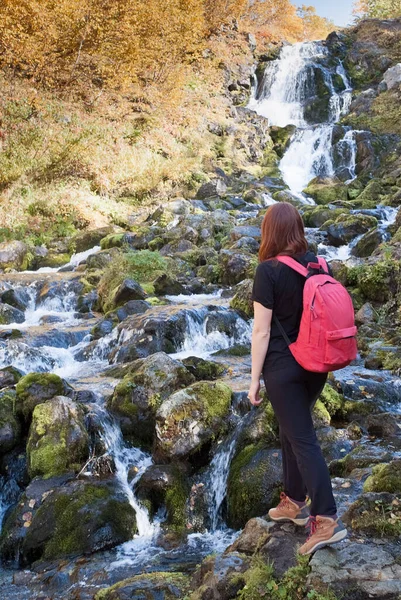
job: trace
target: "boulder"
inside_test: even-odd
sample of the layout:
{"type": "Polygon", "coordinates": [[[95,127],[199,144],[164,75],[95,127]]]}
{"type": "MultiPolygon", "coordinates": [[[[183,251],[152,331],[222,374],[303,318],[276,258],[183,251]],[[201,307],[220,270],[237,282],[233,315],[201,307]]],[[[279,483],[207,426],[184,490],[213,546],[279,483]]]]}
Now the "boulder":
{"type": "Polygon", "coordinates": [[[9,305],[23,312],[26,310],[29,304],[30,300],[28,293],[24,289],[20,290],[8,289],[1,294],[1,302],[9,305]]]}
{"type": "Polygon", "coordinates": [[[187,369],[194,377],[198,381],[211,380],[215,380],[219,378],[228,368],[223,364],[203,359],[199,357],[192,356],[187,358],[182,361],[184,365],[187,369]]]}
{"type": "Polygon", "coordinates": [[[257,259],[253,256],[229,250],[222,250],[219,256],[219,261],[220,279],[221,283],[228,285],[234,285],[253,276],[257,265],[257,259]]]}
{"type": "Polygon", "coordinates": [[[400,86],[401,82],[401,63],[397,63],[397,64],[389,68],[383,75],[383,80],[385,83],[388,90],[395,88],[400,86]]]}
{"type": "Polygon", "coordinates": [[[112,304],[114,308],[122,305],[129,301],[136,300],[144,300],[146,296],[145,291],[141,288],[140,284],[135,281],[131,279],[125,279],[119,286],[113,294],[112,304]]]}
{"type": "Polygon", "coordinates": [[[194,378],[181,362],[172,358],[163,352],[159,352],[147,358],[137,360],[124,366],[119,369],[119,375],[126,373],[121,383],[117,385],[112,396],[107,403],[108,408],[118,420],[124,435],[139,444],[148,446],[152,443],[155,429],[156,412],[164,400],[178,389],[193,383],[194,378]]]}
{"type": "Polygon", "coordinates": [[[38,404],[33,411],[32,420],[30,427],[27,446],[28,464],[29,472],[31,477],[40,476],[46,479],[72,470],[79,471],[82,465],[88,457],[89,451],[89,438],[84,423],[84,414],[77,404],[67,397],[58,396],[42,404],[38,404]]]}
{"type": "Polygon", "coordinates": [[[395,416],[391,413],[382,413],[375,415],[368,415],[366,422],[366,427],[370,435],[385,438],[390,438],[395,436],[400,433],[400,427],[398,421],[395,416]]]}
{"type": "Polygon", "coordinates": [[[267,521],[259,517],[249,519],[241,533],[231,546],[226,549],[226,553],[237,552],[252,555],[260,550],[268,540],[271,534],[271,529],[276,525],[271,521],[267,521]]]}
{"type": "Polygon", "coordinates": [[[137,575],[119,582],[98,592],[95,597],[95,600],[120,600],[137,599],[156,600],[170,600],[187,597],[190,591],[189,580],[187,575],[177,572],[153,572],[137,575]]]}
{"type": "Polygon", "coordinates": [[[13,323],[23,323],[25,320],[25,314],[20,310],[10,305],[4,303],[0,303],[0,325],[7,325],[13,323]]]}
{"type": "Polygon", "coordinates": [[[290,143],[292,135],[294,134],[296,127],[293,125],[287,125],[286,127],[282,127],[272,126],[270,129],[270,135],[274,143],[273,149],[277,154],[281,158],[282,158],[290,143]]]}
{"type": "Polygon", "coordinates": [[[15,399],[16,393],[12,390],[5,390],[0,393],[0,456],[12,450],[17,445],[20,440],[21,427],[15,413],[15,399]]]}
{"type": "Polygon", "coordinates": [[[375,465],[372,470],[372,474],[365,482],[363,488],[364,492],[385,492],[401,494],[401,459],[397,459],[387,463],[375,465]]]}
{"type": "Polygon", "coordinates": [[[394,537],[399,538],[401,534],[401,498],[399,493],[398,495],[386,492],[379,493],[364,493],[352,504],[344,514],[342,518],[345,524],[351,527],[354,531],[376,537],[394,537]]]}
{"type": "Polygon", "coordinates": [[[390,461],[392,457],[390,452],[388,450],[378,447],[361,443],[355,447],[352,451],[343,458],[332,462],[330,466],[330,470],[333,475],[342,477],[348,475],[355,469],[359,469],[390,461]]]}
{"type": "Polygon", "coordinates": [[[336,247],[347,244],[356,238],[357,236],[365,233],[371,229],[377,226],[377,221],[375,217],[362,214],[354,214],[356,215],[341,216],[337,218],[335,222],[327,226],[321,227],[327,231],[328,240],[330,244],[336,247]]]}
{"type": "Polygon", "coordinates": [[[378,248],[385,238],[383,231],[377,228],[375,228],[364,235],[351,250],[351,255],[356,257],[365,258],[371,256],[374,251],[378,248]]]}
{"type": "Polygon", "coordinates": [[[230,409],[232,392],[228,386],[221,382],[200,382],[175,393],[162,403],[156,414],[157,449],[159,453],[169,459],[185,459],[199,450],[214,439],[225,429],[227,417],[230,409]]]}
{"type": "Polygon", "coordinates": [[[76,253],[80,253],[99,245],[102,239],[108,235],[121,233],[122,232],[121,228],[111,225],[103,227],[79,232],[72,237],[70,241],[70,250],[76,253]]]}
{"type": "Polygon", "coordinates": [[[374,309],[370,303],[365,303],[357,312],[355,316],[355,321],[357,325],[362,325],[371,323],[376,320],[376,313],[374,309]]]}
{"type": "Polygon", "coordinates": [[[63,476],[46,480],[36,479],[28,486],[18,504],[7,516],[0,539],[0,555],[5,561],[25,567],[40,559],[49,561],[74,556],[79,556],[114,547],[131,539],[136,531],[136,523],[135,512],[124,495],[114,482],[83,482],[63,476]]]}
{"type": "Polygon", "coordinates": [[[238,311],[243,315],[249,318],[253,318],[253,301],[252,296],[253,284],[253,280],[247,279],[238,284],[235,289],[235,294],[230,303],[230,307],[238,311]]]}
{"type": "Polygon", "coordinates": [[[257,444],[246,446],[232,461],[230,468],[227,487],[227,524],[235,529],[242,528],[249,519],[266,514],[278,499],[281,486],[282,476],[281,454],[279,450],[265,448],[261,442],[257,444]]]}
{"type": "Polygon", "coordinates": [[[7,271],[12,270],[25,270],[28,268],[31,256],[27,245],[20,241],[12,241],[0,243],[0,269],[7,271]]]}
{"type": "Polygon", "coordinates": [[[56,396],[70,396],[74,393],[72,389],[65,381],[55,374],[43,373],[30,373],[19,380],[16,387],[17,398],[16,401],[16,408],[17,414],[22,415],[25,421],[29,422],[34,409],[37,405],[45,402],[56,396]]]}
{"type": "Polygon", "coordinates": [[[153,283],[154,287],[154,292],[157,296],[186,294],[188,293],[183,285],[175,279],[170,275],[166,274],[162,274],[157,277],[153,283]]]}
{"type": "Polygon", "coordinates": [[[198,190],[196,196],[197,199],[202,200],[218,196],[224,196],[227,191],[227,186],[224,180],[218,178],[214,180],[203,184],[198,190]]]}
{"type": "Polygon", "coordinates": [[[345,201],[348,199],[347,186],[343,183],[334,179],[330,179],[314,178],[303,191],[304,194],[314,199],[317,204],[324,205],[340,201],[345,201]]]}
{"type": "Polygon", "coordinates": [[[166,511],[166,519],[163,524],[169,532],[180,534],[184,533],[186,526],[186,517],[185,512],[187,499],[189,495],[189,488],[187,480],[176,465],[151,465],[144,473],[136,485],[136,492],[139,499],[150,507],[150,513],[152,517],[163,507],[166,511]]]}
{"type": "Polygon", "coordinates": [[[261,232],[260,228],[250,225],[240,225],[233,228],[230,235],[232,240],[234,242],[244,237],[248,237],[256,239],[259,242],[261,238],[261,232]]]}
{"type": "Polygon", "coordinates": [[[13,386],[18,383],[19,380],[23,377],[23,373],[19,370],[14,367],[11,366],[0,369],[0,389],[3,389],[7,387],[13,386]]]}

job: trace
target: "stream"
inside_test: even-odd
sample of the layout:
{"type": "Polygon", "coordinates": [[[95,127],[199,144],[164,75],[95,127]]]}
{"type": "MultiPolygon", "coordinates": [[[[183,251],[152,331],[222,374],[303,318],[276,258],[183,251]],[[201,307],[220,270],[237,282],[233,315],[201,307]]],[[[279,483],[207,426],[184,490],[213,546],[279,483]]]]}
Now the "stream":
{"type": "MultiPolygon", "coordinates": [[[[136,494],[136,484],[153,461],[151,454],[128,444],[124,439],[120,427],[107,410],[106,403],[118,381],[107,373],[111,366],[118,364],[133,334],[123,321],[109,333],[94,341],[90,331],[104,316],[91,311],[82,312],[78,306],[80,269],[88,257],[99,252],[101,247],[97,247],[73,256],[68,264],[58,269],[43,268],[38,271],[0,275],[0,290],[12,289],[27,299],[24,322],[0,326],[0,368],[11,365],[25,372],[56,373],[73,387],[77,396],[96,417],[106,455],[112,457],[115,465],[115,477],[136,514],[138,533],[132,540],[112,550],[96,554],[81,563],[72,560],[60,573],[51,566],[47,577],[25,581],[20,571],[5,567],[2,572],[9,600],[29,600],[32,588],[38,591],[51,589],[51,598],[91,598],[99,587],[143,571],[192,569],[208,554],[223,551],[239,534],[225,525],[224,507],[230,464],[235,452],[237,438],[248,417],[233,404],[231,417],[236,426],[217,446],[209,465],[202,474],[201,480],[206,489],[210,525],[206,531],[189,534],[185,543],[176,548],[166,548],[158,543],[165,514],[161,511],[152,518],[136,494]],[[136,470],[135,478],[128,477],[133,464],[136,470]],[[13,330],[20,331],[20,338],[10,335],[13,330]],[[21,579],[18,586],[11,584],[16,577],[21,579]],[[74,595],[79,588],[81,595],[74,595]]],[[[339,137],[336,133],[337,122],[349,109],[352,93],[351,84],[341,62],[331,60],[323,43],[310,42],[283,47],[279,59],[270,62],[260,83],[254,86],[248,108],[267,118],[270,124],[282,127],[293,124],[296,128],[279,166],[283,180],[294,197],[304,204],[315,204],[303,191],[314,177],[338,177],[344,182],[351,182],[356,176],[356,151],[355,132],[347,127],[339,137]],[[310,100],[319,96],[318,87],[324,86],[329,98],[326,119],[314,118],[314,109],[310,109],[310,100]]],[[[226,352],[236,346],[250,345],[252,323],[228,306],[233,291],[230,286],[216,287],[210,294],[166,295],[167,305],[149,307],[144,319],[179,319],[185,323],[183,336],[178,334],[171,357],[181,360],[193,356],[224,362],[231,368],[223,380],[231,386],[238,401],[246,395],[250,365],[250,356],[236,357],[226,352]]],[[[307,228],[307,237],[318,244],[318,252],[330,259],[358,262],[350,253],[357,240],[338,247],[331,246],[316,228],[307,228]]],[[[399,404],[389,400],[396,394],[401,404],[401,392],[398,379],[380,371],[381,381],[374,391],[392,411],[399,411],[399,404]]],[[[12,483],[12,477],[1,476],[0,481],[0,523],[10,505],[17,502],[20,491],[12,483]]],[[[359,378],[367,388],[374,386],[374,371],[365,371],[360,360],[356,365],[336,374],[336,380],[345,382],[359,378]]],[[[238,226],[272,202],[272,188],[265,187],[263,205],[245,204],[236,217],[238,226]]],[[[378,207],[374,212],[384,233],[394,221],[396,210],[388,207],[378,207]]],[[[350,496],[339,490],[338,500],[347,502],[350,496]]]]}

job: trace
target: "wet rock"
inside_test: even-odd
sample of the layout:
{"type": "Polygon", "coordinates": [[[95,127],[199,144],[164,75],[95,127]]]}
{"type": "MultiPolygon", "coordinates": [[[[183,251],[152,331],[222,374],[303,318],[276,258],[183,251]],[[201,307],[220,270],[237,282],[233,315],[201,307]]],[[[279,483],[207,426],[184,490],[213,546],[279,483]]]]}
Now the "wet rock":
{"type": "Polygon", "coordinates": [[[78,297],[77,306],[78,311],[85,314],[89,313],[97,306],[99,298],[97,290],[95,288],[89,292],[85,294],[78,297]]]}
{"type": "MultiPolygon", "coordinates": [[[[358,175],[362,175],[366,173],[370,174],[375,167],[377,167],[379,161],[375,149],[376,144],[372,143],[375,141],[371,133],[367,131],[356,131],[355,138],[357,148],[356,163],[356,171],[358,175]]],[[[366,112],[366,107],[371,105],[376,96],[376,92],[368,89],[366,92],[362,92],[357,98],[355,102],[355,111],[358,112],[360,110],[362,114],[366,112]]],[[[350,195],[350,189],[357,189],[351,184],[349,191],[350,198],[355,197],[360,195],[359,192],[350,195]]]]}
{"type": "Polygon", "coordinates": [[[235,242],[236,241],[243,237],[250,237],[260,241],[261,237],[261,231],[259,227],[248,225],[241,225],[233,228],[230,235],[232,240],[235,242]]]}
{"type": "Polygon", "coordinates": [[[23,323],[25,320],[25,314],[20,310],[9,305],[4,303],[0,303],[0,325],[6,325],[12,323],[23,323]]]}
{"type": "Polygon", "coordinates": [[[276,447],[279,445],[279,437],[278,424],[272,408],[270,402],[263,402],[260,407],[250,408],[249,400],[246,399],[247,403],[247,409],[248,413],[242,422],[238,432],[237,441],[237,452],[248,446],[257,444],[262,440],[264,445],[276,447]]]}
{"type": "Polygon", "coordinates": [[[112,482],[95,483],[72,480],[70,475],[46,480],[36,479],[29,485],[18,504],[6,518],[0,540],[0,554],[3,560],[19,563],[22,567],[27,566],[38,560],[52,560],[70,556],[87,554],[113,547],[131,539],[136,530],[135,512],[120,489],[112,482]]]}
{"type": "Polygon", "coordinates": [[[6,271],[13,270],[13,269],[22,271],[28,268],[30,260],[29,248],[26,244],[20,241],[12,241],[10,242],[4,242],[0,244],[0,268],[6,271]]]}
{"type": "Polygon", "coordinates": [[[142,314],[146,312],[149,309],[150,305],[148,302],[141,300],[131,300],[125,304],[120,307],[116,309],[115,313],[117,317],[120,322],[124,320],[129,316],[133,315],[142,314]]]}
{"type": "Polygon", "coordinates": [[[119,252],[112,249],[110,250],[104,250],[91,255],[86,259],[86,268],[94,270],[98,269],[102,269],[106,268],[108,264],[112,261],[113,257],[119,252]]]}
{"type": "Polygon", "coordinates": [[[0,389],[3,389],[7,387],[13,386],[18,383],[19,380],[23,377],[23,373],[19,370],[14,367],[11,366],[0,369],[0,389]]]}
{"type": "Polygon", "coordinates": [[[19,290],[9,289],[1,294],[1,300],[2,302],[11,306],[23,312],[25,311],[29,303],[29,296],[25,290],[19,290]]]}
{"type": "Polygon", "coordinates": [[[256,517],[249,520],[246,524],[242,532],[232,545],[227,548],[225,552],[228,553],[236,552],[248,554],[253,554],[262,548],[267,541],[271,534],[271,530],[276,524],[271,521],[267,521],[260,517],[256,517]]]}
{"type": "Polygon", "coordinates": [[[60,299],[64,298],[68,293],[72,292],[77,295],[82,294],[83,286],[78,277],[70,280],[64,281],[55,279],[53,280],[47,280],[40,289],[36,301],[36,305],[37,307],[41,306],[49,301],[60,302],[60,299]]]}
{"type": "Polygon", "coordinates": [[[182,361],[184,365],[187,369],[194,377],[197,381],[210,380],[215,380],[219,378],[227,369],[227,368],[224,364],[218,363],[193,356],[187,358],[182,361]]]}
{"type": "Polygon", "coordinates": [[[383,414],[371,415],[368,416],[366,422],[366,427],[370,435],[385,438],[391,437],[395,436],[401,432],[401,428],[395,416],[391,413],[381,413],[383,414]]]}
{"type": "Polygon", "coordinates": [[[284,154],[290,143],[291,138],[294,133],[296,129],[294,125],[289,125],[285,127],[279,127],[275,126],[271,127],[270,132],[271,137],[274,143],[273,149],[281,159],[284,154]]]}
{"type": "Polygon", "coordinates": [[[223,179],[216,179],[202,185],[198,190],[196,196],[197,200],[203,200],[217,196],[224,196],[227,191],[227,185],[223,179]]]}
{"type": "Polygon", "coordinates": [[[357,312],[355,316],[355,321],[357,325],[361,325],[371,323],[376,320],[376,314],[371,304],[366,302],[357,312]]]}
{"type": "Polygon", "coordinates": [[[144,300],[146,296],[145,292],[137,282],[131,279],[125,279],[121,284],[113,295],[112,304],[115,308],[129,301],[136,300],[144,300]]]}
{"type": "Polygon", "coordinates": [[[245,586],[245,579],[241,575],[247,571],[251,565],[251,559],[239,553],[232,552],[219,556],[213,556],[205,558],[201,565],[194,575],[191,584],[191,589],[198,590],[199,600],[232,600],[238,597],[238,592],[245,586]]]}
{"type": "Polygon", "coordinates": [[[249,318],[253,318],[253,302],[252,297],[253,281],[249,279],[242,282],[236,286],[235,290],[235,294],[230,303],[230,307],[238,311],[242,314],[249,318]]]}
{"type": "Polygon", "coordinates": [[[229,285],[234,285],[253,276],[257,265],[256,257],[247,254],[243,254],[228,250],[223,250],[220,254],[219,258],[220,276],[221,283],[229,285]]]}
{"type": "Polygon", "coordinates": [[[186,597],[189,590],[189,580],[188,576],[177,572],[154,572],[135,576],[117,583],[110,587],[100,591],[95,595],[95,600],[125,600],[137,598],[146,598],[146,600],[171,600],[186,597]]]}
{"type": "Polygon", "coordinates": [[[363,468],[390,461],[392,457],[390,452],[384,448],[374,446],[361,443],[342,459],[331,462],[330,469],[331,473],[337,476],[343,476],[349,474],[355,469],[363,468]]]}
{"type": "Polygon", "coordinates": [[[171,276],[167,274],[162,274],[155,279],[154,284],[154,289],[155,295],[159,296],[168,295],[175,295],[186,294],[188,293],[183,285],[171,276]]]}
{"type": "Polygon", "coordinates": [[[337,596],[351,599],[377,598],[381,600],[397,600],[401,591],[401,568],[395,556],[385,548],[379,547],[373,543],[362,543],[352,542],[348,544],[342,544],[332,548],[325,548],[316,552],[310,561],[311,572],[308,578],[309,588],[319,593],[326,594],[329,587],[337,596]]]}
{"type": "Polygon", "coordinates": [[[252,254],[257,254],[260,244],[256,239],[249,237],[242,237],[232,244],[229,245],[228,249],[233,251],[237,250],[241,250],[244,252],[252,254]]]}
{"type": "Polygon", "coordinates": [[[386,85],[386,89],[390,90],[400,85],[401,83],[401,62],[391,67],[383,74],[383,79],[386,85]]]}
{"type": "Polygon", "coordinates": [[[351,250],[351,255],[354,256],[364,258],[371,256],[374,251],[384,240],[384,235],[382,231],[376,228],[366,233],[357,243],[351,250]]]}
{"type": "Polygon", "coordinates": [[[169,533],[184,534],[186,527],[186,502],[189,495],[189,488],[187,479],[176,465],[152,465],[147,469],[138,482],[136,487],[138,498],[146,504],[150,505],[150,513],[153,517],[161,508],[165,508],[166,512],[166,519],[162,525],[167,528],[169,533]]]}
{"type": "Polygon", "coordinates": [[[40,476],[48,478],[70,471],[78,471],[88,456],[89,450],[89,439],[84,424],[84,414],[77,404],[67,397],[58,396],[43,404],[39,404],[34,408],[28,439],[27,448],[29,471],[31,477],[40,476]]]}
{"type": "Polygon", "coordinates": [[[67,383],[58,376],[54,374],[44,373],[30,373],[18,381],[16,388],[17,397],[16,402],[16,408],[17,414],[22,415],[25,421],[29,421],[34,409],[37,405],[45,402],[56,396],[73,396],[73,390],[67,383]]]}
{"type": "Polygon", "coordinates": [[[0,455],[3,455],[13,449],[18,443],[20,439],[21,427],[15,413],[15,399],[16,393],[12,390],[5,390],[0,393],[0,455]]]}
{"type": "Polygon", "coordinates": [[[224,430],[231,402],[232,391],[228,386],[220,382],[213,383],[205,382],[200,382],[175,393],[162,403],[156,414],[157,451],[162,455],[170,459],[183,459],[198,451],[224,430]]]}
{"type": "Polygon", "coordinates": [[[126,373],[122,382],[117,385],[112,396],[108,401],[107,405],[109,409],[115,416],[119,422],[124,435],[139,444],[151,445],[154,436],[156,412],[164,400],[176,390],[192,383],[194,378],[181,362],[173,359],[163,352],[159,352],[145,359],[140,359],[119,369],[120,375],[126,373]]]}
{"type": "Polygon", "coordinates": [[[308,196],[312,197],[318,205],[324,205],[338,201],[346,201],[348,197],[347,192],[347,186],[339,181],[331,179],[314,178],[303,191],[308,196]]]}
{"type": "Polygon", "coordinates": [[[263,443],[245,447],[232,461],[228,478],[227,493],[227,521],[230,526],[237,529],[243,527],[248,520],[254,517],[264,515],[277,501],[281,484],[282,473],[281,456],[280,451],[263,447],[263,443]]]}
{"type": "Polygon", "coordinates": [[[327,232],[329,243],[336,247],[347,244],[358,236],[368,231],[377,225],[377,220],[371,216],[359,214],[355,215],[349,215],[344,218],[340,216],[334,223],[327,226],[324,226],[327,232]]]}
{"type": "Polygon", "coordinates": [[[97,340],[111,333],[114,328],[119,321],[115,318],[105,318],[95,325],[95,326],[91,331],[92,339],[97,340]]]}
{"type": "Polygon", "coordinates": [[[347,399],[354,401],[354,406],[349,406],[348,410],[357,410],[360,403],[360,414],[367,415],[371,413],[378,412],[378,406],[383,402],[395,404],[401,401],[401,390],[397,378],[390,375],[384,372],[380,373],[375,373],[361,367],[355,368],[350,367],[334,373],[333,379],[339,389],[347,399]]]}

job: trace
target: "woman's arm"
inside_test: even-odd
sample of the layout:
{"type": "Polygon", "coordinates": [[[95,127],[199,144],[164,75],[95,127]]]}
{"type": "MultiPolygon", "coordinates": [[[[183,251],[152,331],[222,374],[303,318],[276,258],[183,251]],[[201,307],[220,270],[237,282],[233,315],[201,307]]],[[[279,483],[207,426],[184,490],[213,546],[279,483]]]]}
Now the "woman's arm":
{"type": "Polygon", "coordinates": [[[260,384],[260,378],[263,366],[269,345],[272,314],[272,310],[266,308],[258,302],[254,302],[254,323],[252,335],[252,361],[251,384],[248,396],[251,403],[256,406],[260,404],[262,400],[259,398],[260,384]]]}

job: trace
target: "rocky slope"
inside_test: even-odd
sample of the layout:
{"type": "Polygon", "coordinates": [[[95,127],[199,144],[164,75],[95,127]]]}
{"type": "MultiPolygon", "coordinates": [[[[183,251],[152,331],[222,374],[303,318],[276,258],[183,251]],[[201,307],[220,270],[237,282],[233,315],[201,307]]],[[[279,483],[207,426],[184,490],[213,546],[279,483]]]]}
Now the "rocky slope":
{"type": "MultiPolygon", "coordinates": [[[[398,599],[401,592],[399,556],[401,525],[400,339],[401,295],[400,247],[401,241],[401,140],[395,119],[392,129],[387,115],[398,109],[401,22],[368,21],[347,32],[332,34],[327,41],[331,60],[342,60],[351,76],[354,89],[350,111],[333,130],[340,140],[348,124],[361,129],[356,136],[356,178],[315,178],[305,191],[317,204],[307,205],[284,184],[279,164],[295,128],[270,126],[266,119],[242,106],[250,94],[250,68],[227,74],[227,89],[236,123],[234,131],[214,130],[215,139],[224,145],[227,137],[261,172],[237,170],[229,176],[219,168],[192,198],[177,198],[136,215],[129,229],[113,226],[58,240],[50,254],[15,241],[0,247],[1,275],[0,398],[1,505],[4,518],[0,544],[7,598],[23,600],[33,597],[110,600],[130,598],[252,599],[258,597],[324,600],[336,597],[398,599]],[[268,402],[251,411],[246,399],[250,363],[249,345],[252,311],[250,293],[265,206],[280,199],[294,202],[303,214],[311,247],[327,253],[337,277],[350,288],[357,312],[360,358],[353,366],[332,375],[314,411],[315,425],[332,474],[337,503],[350,530],[350,539],[336,548],[318,551],[312,560],[296,561],[294,549],[306,534],[291,526],[278,527],[263,519],[280,491],[280,453],[277,425],[268,402]],[[21,273],[28,265],[53,267],[47,272],[21,273]],[[344,261],[332,259],[348,247],[351,255],[344,261]],[[68,263],[73,248],[83,253],[68,263]]],[[[322,89],[310,109],[314,115],[329,102],[322,89]]],[[[261,58],[260,74],[278,54],[274,52],[261,58]]]]}

